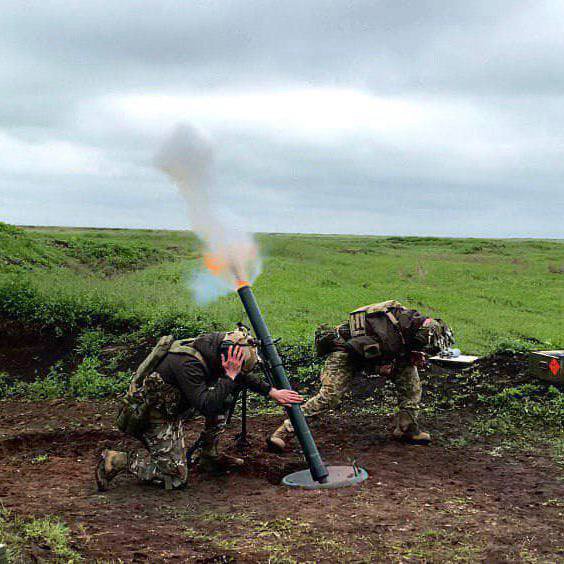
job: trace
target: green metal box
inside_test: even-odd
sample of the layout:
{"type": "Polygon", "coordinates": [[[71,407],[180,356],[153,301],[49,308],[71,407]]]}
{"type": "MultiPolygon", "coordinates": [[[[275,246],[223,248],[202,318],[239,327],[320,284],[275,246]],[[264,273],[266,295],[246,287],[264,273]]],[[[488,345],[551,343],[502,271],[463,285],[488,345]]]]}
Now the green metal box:
{"type": "Polygon", "coordinates": [[[564,383],[564,350],[557,350],[553,351],[534,351],[529,354],[529,374],[540,379],[555,383],[564,383]]]}

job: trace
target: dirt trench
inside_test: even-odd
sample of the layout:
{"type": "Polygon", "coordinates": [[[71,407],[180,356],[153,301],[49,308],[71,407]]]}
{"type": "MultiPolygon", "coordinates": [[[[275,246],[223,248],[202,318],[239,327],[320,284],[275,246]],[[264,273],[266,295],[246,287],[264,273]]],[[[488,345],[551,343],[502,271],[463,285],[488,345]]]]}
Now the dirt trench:
{"type": "Polygon", "coordinates": [[[15,380],[32,381],[47,374],[53,365],[61,361],[68,362],[72,356],[74,338],[70,336],[57,337],[52,334],[42,334],[39,328],[6,319],[0,319],[0,371],[6,373],[15,380]]]}

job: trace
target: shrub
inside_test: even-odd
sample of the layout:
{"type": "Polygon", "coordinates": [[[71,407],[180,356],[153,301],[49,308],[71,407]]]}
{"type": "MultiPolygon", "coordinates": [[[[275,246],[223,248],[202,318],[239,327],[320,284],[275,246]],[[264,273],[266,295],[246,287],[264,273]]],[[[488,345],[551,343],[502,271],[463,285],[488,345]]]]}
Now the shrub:
{"type": "Polygon", "coordinates": [[[539,343],[533,343],[533,342],[521,339],[508,337],[496,339],[493,345],[493,349],[495,353],[501,353],[505,352],[514,353],[521,353],[530,351],[539,347],[539,343]]]}
{"type": "Polygon", "coordinates": [[[68,381],[67,395],[79,399],[85,399],[100,398],[124,392],[129,382],[130,374],[123,372],[119,372],[117,376],[113,378],[106,376],[99,371],[101,364],[100,360],[94,357],[87,357],[70,377],[68,381]]]}
{"type": "Polygon", "coordinates": [[[484,404],[493,408],[513,415],[518,418],[537,418],[545,424],[564,425],[564,393],[555,387],[529,383],[506,389],[491,397],[485,398],[480,398],[484,404]]]}
{"type": "Polygon", "coordinates": [[[1,222],[0,223],[0,234],[4,234],[16,236],[24,234],[24,230],[15,226],[1,222]]]}
{"type": "Polygon", "coordinates": [[[100,359],[93,357],[87,357],[67,379],[63,373],[60,364],[53,366],[46,377],[32,382],[17,381],[10,383],[6,375],[0,373],[0,399],[11,398],[23,398],[36,401],[70,397],[78,399],[93,399],[111,396],[122,393],[126,390],[131,378],[131,373],[121,371],[117,373],[115,377],[106,376],[100,370],[102,366],[100,359]]]}
{"type": "Polygon", "coordinates": [[[93,356],[98,356],[102,351],[103,347],[111,342],[111,337],[98,327],[94,329],[87,329],[80,334],[77,340],[76,351],[78,354],[84,357],[93,356]]]}
{"type": "Polygon", "coordinates": [[[479,418],[473,427],[476,432],[483,435],[506,434],[517,436],[525,436],[528,432],[542,429],[550,431],[560,432],[564,425],[564,393],[555,387],[529,383],[505,389],[498,393],[491,396],[479,396],[479,400],[486,409],[485,417],[479,418]]]}
{"type": "Polygon", "coordinates": [[[66,388],[66,384],[63,376],[61,372],[61,368],[60,364],[56,364],[50,370],[47,376],[43,379],[30,382],[16,381],[4,388],[4,397],[24,397],[31,400],[42,400],[59,398],[64,396],[66,388]]]}
{"type": "Polygon", "coordinates": [[[35,540],[47,545],[58,557],[65,558],[65,562],[71,562],[79,560],[80,556],[69,546],[69,528],[57,519],[52,517],[40,519],[32,519],[23,525],[23,533],[26,538],[30,540],[35,540]]]}

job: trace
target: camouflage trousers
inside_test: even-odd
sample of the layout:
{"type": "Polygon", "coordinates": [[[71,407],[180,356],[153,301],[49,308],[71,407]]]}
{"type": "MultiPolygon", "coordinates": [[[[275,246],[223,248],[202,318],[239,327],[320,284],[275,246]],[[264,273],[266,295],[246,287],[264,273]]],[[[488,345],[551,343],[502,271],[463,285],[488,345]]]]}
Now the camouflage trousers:
{"type": "MultiPolygon", "coordinates": [[[[321,375],[321,390],[301,406],[304,414],[310,418],[315,417],[338,407],[349,387],[355,372],[353,364],[346,352],[337,351],[330,354],[325,363],[321,375]]],[[[408,415],[416,428],[420,405],[422,390],[417,368],[410,365],[392,377],[397,392],[399,411],[408,415]]],[[[289,419],[283,423],[288,432],[293,432],[293,428],[289,419]]]]}
{"type": "MultiPolygon", "coordinates": [[[[183,422],[180,418],[170,421],[154,418],[147,429],[140,438],[145,448],[128,454],[128,470],[142,481],[164,484],[168,488],[177,488],[186,484],[188,479],[188,465],[183,422]]],[[[213,451],[216,447],[220,436],[225,431],[225,417],[207,417],[205,427],[201,435],[203,442],[203,450],[213,451]]]]}
{"type": "Polygon", "coordinates": [[[167,421],[156,419],[151,421],[150,425],[140,438],[146,450],[140,450],[130,453],[128,459],[129,471],[142,481],[162,483],[167,487],[179,487],[187,483],[188,473],[184,432],[182,420],[167,421]]]}

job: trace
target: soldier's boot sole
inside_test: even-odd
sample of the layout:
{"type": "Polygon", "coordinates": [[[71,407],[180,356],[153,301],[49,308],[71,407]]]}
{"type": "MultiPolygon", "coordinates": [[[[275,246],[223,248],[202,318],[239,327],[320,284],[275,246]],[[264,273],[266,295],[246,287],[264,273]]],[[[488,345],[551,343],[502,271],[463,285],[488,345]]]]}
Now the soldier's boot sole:
{"type": "Polygon", "coordinates": [[[102,492],[108,490],[110,482],[119,474],[126,470],[127,463],[122,464],[124,461],[120,459],[120,464],[114,468],[108,468],[108,466],[111,462],[110,453],[115,451],[104,450],[101,454],[100,459],[95,470],[95,475],[98,491],[102,492]]]}
{"type": "Polygon", "coordinates": [[[266,440],[267,446],[267,450],[277,453],[284,453],[287,446],[293,437],[294,435],[293,431],[288,421],[286,421],[276,429],[266,440]]]}
{"type": "Polygon", "coordinates": [[[394,439],[406,444],[422,446],[427,446],[432,442],[431,438],[429,434],[425,432],[421,432],[414,434],[398,433],[394,432],[392,436],[394,439]]]}
{"type": "Polygon", "coordinates": [[[98,463],[95,472],[95,477],[97,485],[98,492],[104,492],[108,490],[109,486],[109,480],[106,474],[105,469],[105,460],[102,458],[98,463]]]}
{"type": "Polygon", "coordinates": [[[243,459],[228,455],[222,453],[215,457],[210,457],[203,455],[198,462],[197,466],[199,470],[206,472],[220,473],[229,469],[242,467],[245,463],[243,459]]]}
{"type": "Polygon", "coordinates": [[[267,449],[268,451],[280,454],[284,453],[286,450],[286,442],[282,438],[272,435],[266,439],[267,449]]]}

